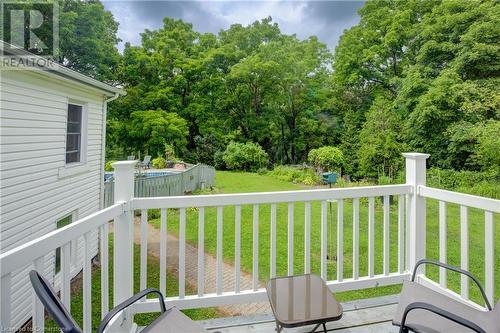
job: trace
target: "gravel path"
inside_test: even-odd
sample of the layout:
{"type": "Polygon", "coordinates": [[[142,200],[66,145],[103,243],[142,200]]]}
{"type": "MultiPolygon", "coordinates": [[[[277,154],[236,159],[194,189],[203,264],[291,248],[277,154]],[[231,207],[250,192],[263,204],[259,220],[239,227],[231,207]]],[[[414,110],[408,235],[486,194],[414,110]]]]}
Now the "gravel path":
{"type": "MultiPolygon", "coordinates": [[[[272,312],[267,302],[260,303],[238,304],[228,306],[220,307],[221,310],[231,316],[256,314],[272,312]]],[[[197,286],[198,258],[198,248],[186,243],[185,259],[186,265],[185,271],[186,283],[193,286],[197,286]]],[[[173,234],[167,234],[167,269],[172,273],[177,274],[178,268],[179,241],[173,234]]],[[[216,285],[216,258],[205,252],[205,293],[214,293],[216,285]]],[[[149,223],[148,226],[148,254],[160,258],[160,231],[149,223]]],[[[234,290],[234,265],[223,262],[223,291],[229,291],[234,290]]],[[[252,275],[242,271],[240,276],[240,282],[241,290],[252,289],[252,275]]],[[[140,218],[136,217],[134,223],[134,242],[140,245],[140,218]]]]}

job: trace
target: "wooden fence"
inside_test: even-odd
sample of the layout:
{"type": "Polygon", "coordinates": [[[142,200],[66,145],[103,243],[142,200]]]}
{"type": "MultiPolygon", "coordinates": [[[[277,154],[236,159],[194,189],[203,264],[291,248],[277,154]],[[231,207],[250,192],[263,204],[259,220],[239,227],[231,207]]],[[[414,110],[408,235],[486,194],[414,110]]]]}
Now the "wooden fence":
{"type": "MultiPolygon", "coordinates": [[[[197,164],[180,173],[168,175],[151,177],[135,177],[134,197],[152,197],[177,196],[192,192],[198,189],[202,189],[214,185],[215,169],[210,166],[202,164],[197,164]]],[[[104,182],[104,207],[108,207],[114,205],[114,180],[104,182]]]]}

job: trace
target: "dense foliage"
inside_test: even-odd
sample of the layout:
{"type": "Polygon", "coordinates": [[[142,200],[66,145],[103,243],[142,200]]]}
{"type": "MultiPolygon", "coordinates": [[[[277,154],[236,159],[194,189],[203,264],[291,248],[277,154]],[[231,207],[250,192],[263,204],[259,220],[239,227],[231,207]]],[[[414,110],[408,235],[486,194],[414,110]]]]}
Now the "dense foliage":
{"type": "Polygon", "coordinates": [[[328,171],[333,171],[341,173],[343,166],[345,162],[343,153],[339,148],[331,146],[325,146],[315,149],[311,150],[308,155],[308,160],[319,172],[328,171]]]}
{"type": "Polygon", "coordinates": [[[227,147],[223,154],[223,159],[225,166],[229,169],[256,171],[260,168],[265,167],[268,163],[268,156],[261,146],[252,142],[243,143],[231,142],[227,147]]]}
{"type": "MultiPolygon", "coordinates": [[[[13,1],[9,2],[16,5],[16,10],[23,6],[26,10],[37,9],[43,16],[52,17],[54,9],[50,6],[46,6],[47,3],[56,5],[58,14],[56,23],[58,27],[58,43],[54,43],[53,32],[50,28],[51,24],[42,26],[36,29],[36,36],[40,37],[51,55],[53,60],[79,72],[112,84],[116,83],[116,70],[120,60],[120,55],[117,48],[117,43],[121,40],[117,37],[118,25],[111,13],[107,11],[99,0],[56,0],[50,1],[25,0],[17,2],[13,1]]],[[[5,15],[0,22],[3,37],[10,43],[10,15],[5,15]]],[[[33,49],[28,50],[38,54],[43,50],[33,49]]],[[[30,47],[27,38],[25,47],[30,47]]],[[[51,22],[48,18],[45,22],[51,22]]]]}
{"type": "Polygon", "coordinates": [[[483,170],[498,166],[500,150],[492,148],[499,145],[500,94],[498,88],[500,81],[500,8],[496,1],[379,1],[368,1],[360,11],[361,22],[344,33],[335,52],[333,79],[334,95],[333,100],[344,119],[345,136],[341,140],[342,147],[347,152],[348,164],[356,166],[355,171],[362,175],[385,174],[395,173],[401,166],[400,152],[408,149],[431,153],[430,165],[445,168],[483,170]]]}
{"type": "Polygon", "coordinates": [[[306,168],[298,168],[287,166],[277,166],[271,171],[267,172],[268,175],[272,176],[277,179],[281,180],[295,183],[299,183],[310,186],[320,184],[320,178],[316,171],[312,169],[306,168]]]}
{"type": "Polygon", "coordinates": [[[164,156],[165,143],[171,145],[178,157],[190,162],[202,162],[224,167],[224,156],[230,143],[254,142],[264,149],[270,164],[295,164],[307,161],[309,151],[324,146],[334,146],[341,150],[343,172],[358,178],[395,177],[402,169],[401,152],[410,150],[431,153],[430,166],[447,169],[500,172],[500,92],[500,7],[497,1],[369,0],[360,11],[360,22],[344,32],[334,53],[314,36],[301,40],[294,35],[285,35],[269,17],[246,26],[235,24],[217,34],[196,32],[190,23],[165,17],[161,29],[143,31],[141,46],[127,44],[121,57],[115,52],[117,23],[98,1],[59,0],[63,4],[61,32],[65,36],[61,49],[61,62],[98,78],[118,84],[126,90],[128,95],[110,104],[108,122],[107,157],[118,159],[138,151],[155,156],[164,156]]]}

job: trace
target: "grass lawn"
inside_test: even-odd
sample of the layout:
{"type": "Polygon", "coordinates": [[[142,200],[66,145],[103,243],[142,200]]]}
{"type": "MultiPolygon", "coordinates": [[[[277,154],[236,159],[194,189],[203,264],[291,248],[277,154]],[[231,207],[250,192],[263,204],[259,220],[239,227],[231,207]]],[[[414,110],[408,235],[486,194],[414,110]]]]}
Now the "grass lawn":
{"type": "MultiPolygon", "coordinates": [[[[217,171],[215,183],[219,193],[260,192],[307,189],[307,187],[278,180],[269,176],[252,173],[217,171]]],[[[484,216],[482,212],[469,208],[469,254],[470,270],[483,281],[484,275],[484,216]]],[[[270,264],[270,205],[260,205],[259,214],[259,277],[263,282],[269,278],[270,264]]],[[[253,264],[252,249],[252,206],[243,204],[241,223],[241,265],[243,270],[251,273],[253,264]]],[[[277,204],[277,275],[287,275],[287,204],[277,204]]],[[[294,272],[298,274],[304,271],[304,203],[296,203],[294,209],[294,272]]],[[[451,264],[460,265],[460,227],[459,206],[448,205],[448,259],[451,264]]],[[[311,202],[311,268],[313,273],[320,274],[320,202],[311,202]]],[[[427,258],[438,258],[438,202],[428,199],[427,220],[427,258]]],[[[359,227],[360,276],[367,275],[368,235],[368,206],[366,198],[360,201],[359,227]]],[[[344,278],[352,277],[352,200],[344,200],[344,278]]],[[[224,260],[229,263],[234,263],[234,207],[225,207],[223,215],[223,252],[224,260]]],[[[375,275],[383,272],[383,215],[381,199],[377,198],[375,204],[375,275]]],[[[205,250],[214,255],[216,251],[216,208],[205,208],[205,250]]],[[[390,209],[390,271],[397,271],[397,197],[390,209]]],[[[346,300],[371,297],[399,292],[400,286],[389,286],[337,294],[340,300],[346,300]]],[[[187,211],[186,232],[187,242],[197,245],[198,227],[198,213],[195,208],[187,211]]],[[[336,256],[336,203],[328,211],[329,252],[336,256]]],[[[168,231],[178,234],[178,211],[169,209],[168,231]]],[[[336,275],[336,262],[328,260],[328,278],[333,280],[336,275]]],[[[459,277],[451,273],[449,277],[449,285],[455,290],[459,290],[459,277]]],[[[472,287],[470,293],[472,299],[479,301],[479,292],[472,287]]],[[[495,285],[500,285],[500,265],[496,265],[497,269],[495,285]]],[[[496,228],[495,243],[500,244],[500,228],[496,228]]],[[[430,277],[437,277],[437,269],[428,269],[430,277]]],[[[500,246],[496,246],[495,257],[500,259],[500,246]]],[[[159,219],[152,219],[152,223],[159,228],[159,219]]],[[[496,289],[496,295],[500,297],[500,288],[496,289]]],[[[498,215],[495,219],[498,223],[498,215]]]]}
{"type": "MultiPolygon", "coordinates": [[[[101,269],[98,267],[93,269],[92,274],[91,288],[92,308],[92,331],[96,331],[101,319],[101,269]]],[[[72,315],[81,328],[83,324],[83,292],[81,287],[71,294],[71,311],[72,315]]],[[[160,271],[159,266],[159,262],[156,257],[148,256],[148,267],[147,286],[153,288],[159,289],[160,271]]],[[[219,316],[219,312],[214,308],[204,308],[200,309],[195,309],[183,310],[184,313],[194,320],[200,320],[212,318],[219,316]]],[[[113,274],[112,268],[113,266],[113,235],[110,234],[109,256],[110,260],[109,284],[110,288],[109,299],[109,304],[112,305],[113,292],[112,288],[113,274]]],[[[167,272],[167,296],[172,296],[177,295],[178,287],[178,279],[173,275],[167,272]]],[[[140,314],[136,316],[136,321],[139,326],[145,326],[157,317],[160,313],[153,313],[149,314],[140,314]]],[[[134,292],[139,292],[140,273],[140,269],[138,264],[134,265],[134,292]]],[[[135,244],[134,253],[134,262],[140,263],[140,247],[135,244]]],[[[55,323],[51,320],[46,320],[46,328],[56,327],[55,323]]],[[[188,285],[186,285],[186,292],[196,292],[188,285]]]]}

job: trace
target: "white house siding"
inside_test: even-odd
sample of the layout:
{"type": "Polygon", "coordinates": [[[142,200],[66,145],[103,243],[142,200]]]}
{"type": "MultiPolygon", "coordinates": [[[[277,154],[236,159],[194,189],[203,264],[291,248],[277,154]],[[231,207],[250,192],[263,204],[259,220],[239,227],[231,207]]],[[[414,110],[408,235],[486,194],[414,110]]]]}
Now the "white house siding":
{"type": "MultiPolygon", "coordinates": [[[[56,229],[56,221],[75,211],[75,218],[79,219],[99,210],[101,201],[103,112],[105,97],[103,93],[88,86],[40,72],[2,71],[0,81],[0,212],[1,219],[0,248],[2,252],[13,248],[56,229]],[[87,116],[86,162],[75,169],[65,168],[65,152],[67,105],[69,100],[84,103],[87,116]]],[[[31,314],[32,291],[26,274],[33,267],[27,267],[12,275],[12,323],[16,328],[28,320],[31,314]]],[[[54,276],[55,253],[50,253],[45,256],[45,276],[51,280],[54,276]]],[[[83,239],[76,240],[76,264],[71,271],[74,276],[81,270],[83,239]]],[[[98,236],[96,231],[92,238],[92,251],[97,254],[98,236]]]]}

